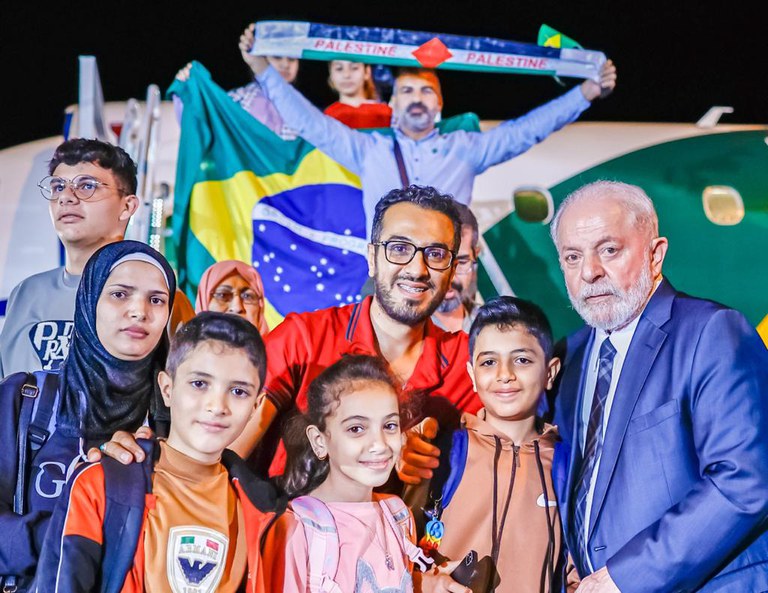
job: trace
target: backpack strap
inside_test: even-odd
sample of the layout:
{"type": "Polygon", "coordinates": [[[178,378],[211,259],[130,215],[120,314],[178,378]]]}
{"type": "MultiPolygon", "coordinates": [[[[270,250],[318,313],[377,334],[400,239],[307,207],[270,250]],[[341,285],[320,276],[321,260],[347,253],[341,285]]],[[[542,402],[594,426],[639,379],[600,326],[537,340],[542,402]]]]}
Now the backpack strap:
{"type": "Polygon", "coordinates": [[[448,506],[461,480],[466,463],[468,443],[468,436],[466,428],[461,428],[450,432],[446,432],[439,435],[434,444],[440,449],[439,466],[435,470],[430,485],[429,499],[425,511],[436,510],[437,519],[442,514],[442,510],[448,506]]]}
{"type": "Polygon", "coordinates": [[[122,590],[126,577],[133,565],[136,551],[143,527],[146,502],[146,494],[151,492],[151,482],[154,465],[154,440],[139,439],[137,442],[145,452],[144,462],[124,465],[112,458],[104,457],[101,462],[105,480],[105,514],[102,527],[103,537],[102,586],[100,593],[118,593],[122,590]]]}
{"type": "Polygon", "coordinates": [[[14,497],[14,512],[18,514],[25,514],[25,508],[24,504],[27,474],[30,466],[36,454],[42,447],[50,436],[48,429],[55,405],[58,383],[57,376],[51,373],[41,372],[27,373],[26,378],[20,389],[21,395],[21,400],[17,433],[17,452],[18,456],[16,485],[14,497]]]}
{"type": "MultiPolygon", "coordinates": [[[[50,435],[48,428],[54,410],[58,385],[57,377],[53,374],[42,371],[27,373],[20,387],[21,400],[20,404],[17,429],[17,471],[13,502],[13,512],[20,515],[25,514],[25,498],[28,471],[36,454],[45,443],[50,435]]],[[[17,577],[9,574],[2,583],[4,592],[11,593],[17,591],[17,577]]]]}
{"type": "Polygon", "coordinates": [[[310,593],[342,593],[334,579],[338,568],[340,543],[335,522],[330,511],[323,502],[313,496],[301,496],[292,500],[290,505],[295,515],[299,518],[303,525],[308,548],[308,576],[310,593]]]}
{"type": "Polygon", "coordinates": [[[449,505],[456,490],[462,478],[466,463],[468,446],[468,433],[465,427],[454,431],[450,451],[450,472],[442,490],[442,496],[441,507],[445,508],[449,505]]]}
{"type": "Polygon", "coordinates": [[[38,377],[38,385],[42,381],[42,387],[38,399],[38,403],[28,430],[29,434],[29,443],[33,456],[38,452],[49,438],[51,433],[48,429],[52,419],[57,400],[59,381],[59,375],[48,372],[41,371],[33,373],[38,377]]]}
{"type": "Polygon", "coordinates": [[[421,572],[425,572],[435,561],[428,557],[420,547],[414,544],[412,540],[413,534],[413,520],[410,510],[401,498],[397,496],[382,496],[378,501],[382,509],[382,511],[396,535],[400,544],[402,552],[419,568],[421,572]]]}

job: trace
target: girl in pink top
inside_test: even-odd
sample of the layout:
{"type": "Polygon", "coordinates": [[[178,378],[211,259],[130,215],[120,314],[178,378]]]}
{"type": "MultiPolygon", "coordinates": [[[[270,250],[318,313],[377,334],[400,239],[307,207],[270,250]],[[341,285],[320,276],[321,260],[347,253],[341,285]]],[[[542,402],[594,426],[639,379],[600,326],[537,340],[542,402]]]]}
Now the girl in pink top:
{"type": "Polygon", "coordinates": [[[319,375],[309,388],[307,413],[294,419],[285,436],[288,459],[282,485],[293,500],[287,512],[278,519],[268,533],[263,550],[266,567],[271,567],[267,589],[271,591],[369,593],[384,591],[388,593],[409,593],[413,591],[412,562],[421,562],[425,557],[412,541],[413,521],[409,511],[398,497],[372,492],[388,480],[401,449],[399,391],[386,362],[381,358],[365,355],[347,355],[319,375]],[[314,516],[300,510],[308,506],[318,509],[314,516]]]}

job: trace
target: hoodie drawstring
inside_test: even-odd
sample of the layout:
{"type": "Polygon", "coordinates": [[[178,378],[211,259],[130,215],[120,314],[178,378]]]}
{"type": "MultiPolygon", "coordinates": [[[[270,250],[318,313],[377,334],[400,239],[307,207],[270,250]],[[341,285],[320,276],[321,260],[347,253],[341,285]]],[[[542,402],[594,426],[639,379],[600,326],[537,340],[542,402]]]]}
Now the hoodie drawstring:
{"type": "Polygon", "coordinates": [[[555,545],[554,530],[549,509],[549,499],[543,466],[540,456],[539,440],[533,440],[536,463],[543,491],[544,503],[544,509],[546,516],[548,535],[548,539],[547,554],[545,560],[545,567],[549,581],[549,592],[553,593],[554,567],[554,553],[555,545]]]}
{"type": "Polygon", "coordinates": [[[498,464],[502,449],[501,441],[499,437],[494,435],[495,444],[494,465],[493,506],[492,529],[492,548],[491,555],[494,565],[497,566],[501,540],[506,519],[510,504],[518,462],[519,447],[513,445],[513,454],[514,456],[506,500],[504,506],[500,523],[497,521],[498,497],[498,464]]]}

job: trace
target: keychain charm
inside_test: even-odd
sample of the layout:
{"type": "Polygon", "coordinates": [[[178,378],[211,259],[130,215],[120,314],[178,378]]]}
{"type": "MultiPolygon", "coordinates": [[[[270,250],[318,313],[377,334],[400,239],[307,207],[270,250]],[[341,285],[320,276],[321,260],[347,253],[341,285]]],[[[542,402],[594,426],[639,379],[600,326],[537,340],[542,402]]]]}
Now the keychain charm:
{"type": "Polygon", "coordinates": [[[439,512],[437,508],[432,511],[424,511],[429,519],[425,526],[425,532],[418,545],[423,549],[426,554],[431,555],[432,552],[437,550],[441,542],[444,535],[444,531],[445,527],[443,522],[439,518],[439,512]]]}

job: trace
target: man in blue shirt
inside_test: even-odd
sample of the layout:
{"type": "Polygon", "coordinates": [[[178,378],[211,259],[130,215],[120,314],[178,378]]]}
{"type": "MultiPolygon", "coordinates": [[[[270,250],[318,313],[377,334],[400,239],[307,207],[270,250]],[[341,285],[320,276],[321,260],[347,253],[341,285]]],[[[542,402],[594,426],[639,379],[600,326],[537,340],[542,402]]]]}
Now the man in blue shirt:
{"type": "MultiPolygon", "coordinates": [[[[519,155],[564,126],[574,121],[589,107],[592,100],[609,95],[616,85],[616,69],[611,60],[606,61],[600,71],[600,82],[586,80],[563,95],[514,120],[509,120],[486,132],[456,131],[439,135],[434,122],[443,105],[439,81],[433,71],[414,69],[403,69],[396,79],[391,100],[394,134],[359,132],[324,114],[282,78],[264,57],[253,56],[248,62],[264,92],[277,109],[286,124],[297,131],[299,135],[361,178],[367,222],[367,235],[370,236],[372,217],[376,202],[391,189],[411,184],[432,186],[465,204],[470,203],[474,178],[488,168],[519,155]],[[398,166],[395,150],[400,147],[403,167],[398,166]]],[[[240,38],[240,49],[244,53],[250,50],[254,42],[253,27],[248,27],[240,38]]]]}

